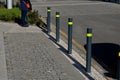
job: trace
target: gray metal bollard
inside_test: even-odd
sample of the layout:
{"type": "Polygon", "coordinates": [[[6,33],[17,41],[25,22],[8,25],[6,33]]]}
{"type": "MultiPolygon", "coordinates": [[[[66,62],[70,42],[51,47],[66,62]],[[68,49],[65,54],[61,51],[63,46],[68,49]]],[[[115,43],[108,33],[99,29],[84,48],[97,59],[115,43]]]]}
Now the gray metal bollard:
{"type": "Polygon", "coordinates": [[[56,12],[56,41],[59,42],[60,38],[60,13],[58,12],[56,12]]]}
{"type": "Polygon", "coordinates": [[[118,54],[118,69],[117,72],[118,70],[117,76],[117,80],[120,80],[120,51],[118,54]]]}
{"type": "Polygon", "coordinates": [[[72,52],[72,30],[73,22],[72,18],[68,18],[68,54],[71,54],[72,52]]]}
{"type": "Polygon", "coordinates": [[[51,19],[51,8],[49,7],[47,7],[47,27],[48,35],[51,31],[50,25],[51,19]]]}
{"type": "Polygon", "coordinates": [[[92,45],[92,38],[93,34],[92,33],[92,29],[91,28],[87,28],[87,36],[86,34],[87,38],[87,48],[86,61],[86,70],[87,72],[91,72],[91,57],[92,45]]]}

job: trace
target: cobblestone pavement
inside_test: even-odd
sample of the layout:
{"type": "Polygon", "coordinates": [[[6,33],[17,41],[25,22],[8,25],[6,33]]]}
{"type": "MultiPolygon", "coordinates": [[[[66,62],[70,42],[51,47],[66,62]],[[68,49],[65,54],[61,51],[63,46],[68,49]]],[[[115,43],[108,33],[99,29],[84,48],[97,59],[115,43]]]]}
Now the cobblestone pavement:
{"type": "Polygon", "coordinates": [[[4,33],[5,54],[6,58],[7,70],[8,80],[85,80],[75,68],[69,62],[61,53],[50,41],[43,33],[34,33],[30,32],[26,33],[18,32],[20,33],[4,33]]]}

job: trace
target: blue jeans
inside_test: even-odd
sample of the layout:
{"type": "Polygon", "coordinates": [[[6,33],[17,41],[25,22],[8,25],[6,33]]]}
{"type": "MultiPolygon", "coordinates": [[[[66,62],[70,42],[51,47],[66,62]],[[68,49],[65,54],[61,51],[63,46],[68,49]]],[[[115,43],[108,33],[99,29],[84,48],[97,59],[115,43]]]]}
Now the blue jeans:
{"type": "Polygon", "coordinates": [[[22,9],[21,14],[21,25],[23,26],[28,24],[26,20],[27,20],[27,11],[23,11],[22,9]]]}

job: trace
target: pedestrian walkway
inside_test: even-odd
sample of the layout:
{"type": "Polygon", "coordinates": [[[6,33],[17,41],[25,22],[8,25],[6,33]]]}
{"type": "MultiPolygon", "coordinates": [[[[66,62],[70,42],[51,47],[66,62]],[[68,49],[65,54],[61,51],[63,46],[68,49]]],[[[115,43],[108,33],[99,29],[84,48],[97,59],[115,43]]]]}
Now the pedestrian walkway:
{"type": "Polygon", "coordinates": [[[85,78],[67,59],[60,51],[51,41],[41,30],[40,28],[34,26],[26,27],[21,27],[17,24],[13,23],[8,23],[0,22],[0,62],[1,67],[0,68],[0,80],[85,80],[85,78]]]}

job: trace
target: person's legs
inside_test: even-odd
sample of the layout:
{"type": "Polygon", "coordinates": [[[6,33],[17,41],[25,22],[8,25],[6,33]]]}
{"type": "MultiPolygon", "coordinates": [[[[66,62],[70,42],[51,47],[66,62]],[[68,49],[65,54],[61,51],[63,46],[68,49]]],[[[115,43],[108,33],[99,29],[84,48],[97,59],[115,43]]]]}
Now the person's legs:
{"type": "Polygon", "coordinates": [[[27,11],[23,11],[22,9],[21,14],[21,25],[27,27],[28,25],[28,23],[26,21],[27,15],[27,11]]]}

